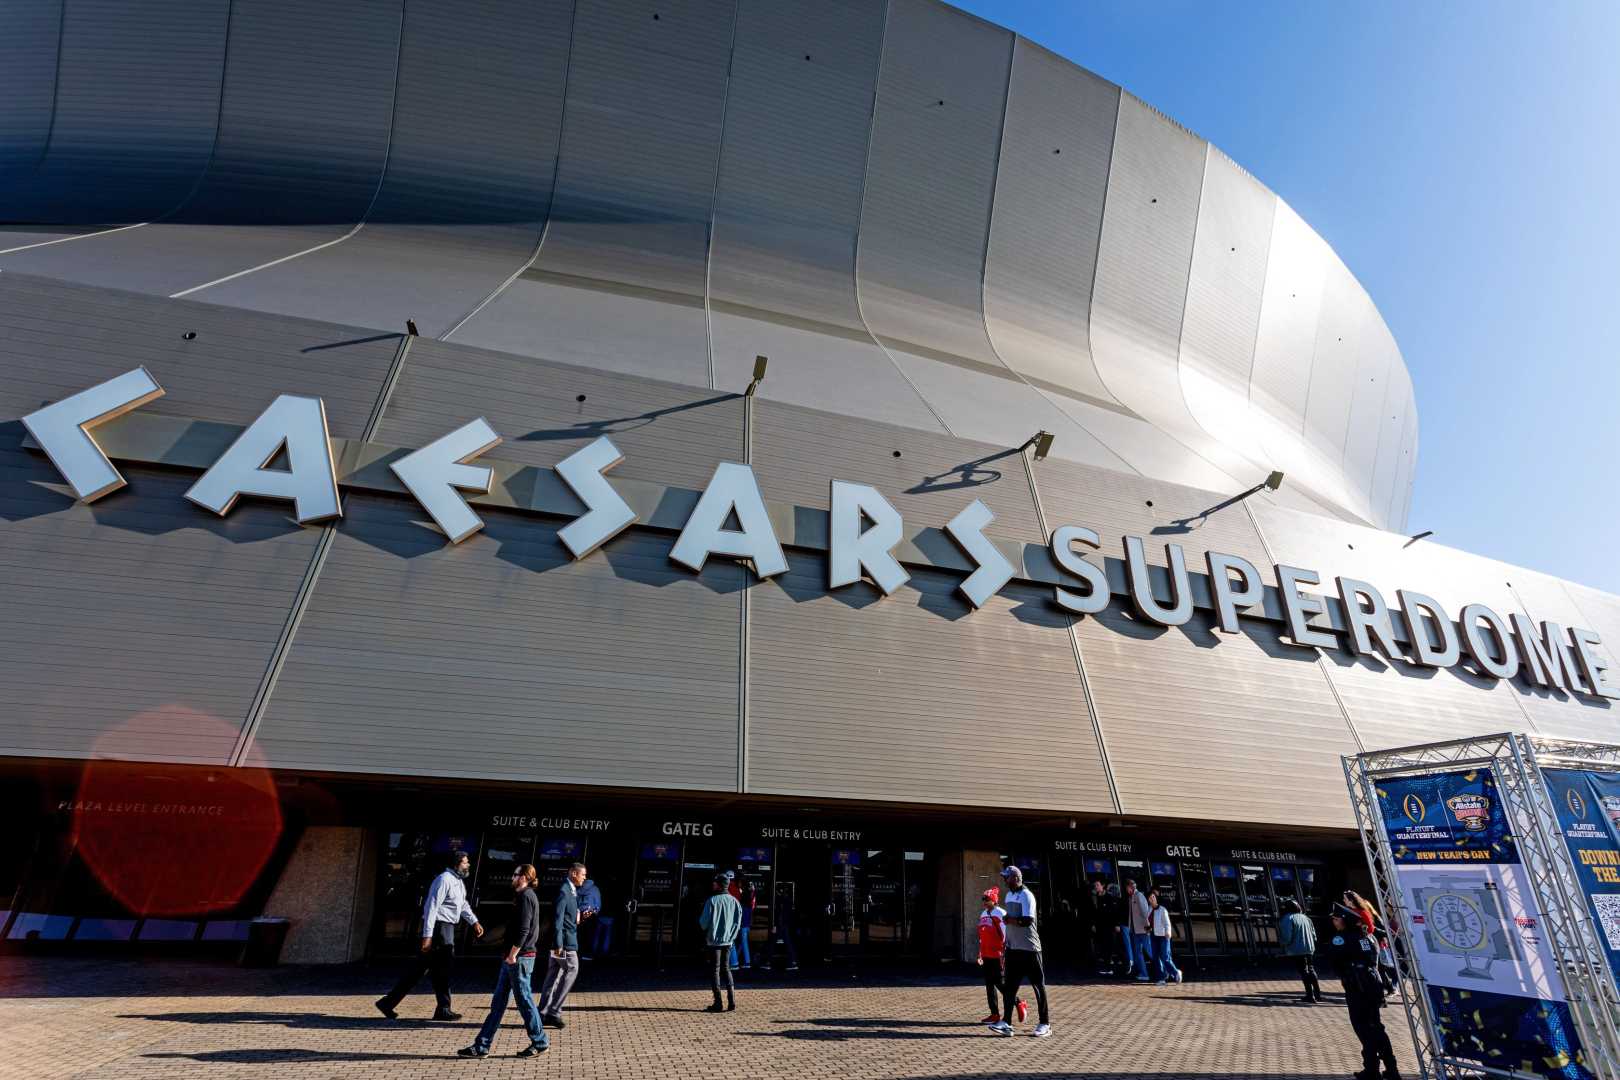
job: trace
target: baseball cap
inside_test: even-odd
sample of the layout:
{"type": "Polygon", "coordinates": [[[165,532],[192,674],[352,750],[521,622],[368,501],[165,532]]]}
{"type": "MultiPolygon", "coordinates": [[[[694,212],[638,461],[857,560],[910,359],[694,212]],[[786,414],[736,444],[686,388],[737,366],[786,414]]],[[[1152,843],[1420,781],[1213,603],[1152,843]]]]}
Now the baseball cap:
{"type": "Polygon", "coordinates": [[[992,887],[983,892],[981,899],[988,900],[996,903],[999,899],[999,889],[992,887]]]}
{"type": "Polygon", "coordinates": [[[1009,880],[1013,878],[1022,876],[1020,868],[1014,864],[1010,864],[1003,868],[1001,872],[1002,877],[1009,880]]]}

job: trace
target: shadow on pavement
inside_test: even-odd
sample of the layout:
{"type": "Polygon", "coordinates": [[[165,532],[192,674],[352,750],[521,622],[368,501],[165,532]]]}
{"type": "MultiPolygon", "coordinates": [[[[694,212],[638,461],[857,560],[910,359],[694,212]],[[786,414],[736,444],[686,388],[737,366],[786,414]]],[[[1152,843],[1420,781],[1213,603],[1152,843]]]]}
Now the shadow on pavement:
{"type": "Polygon", "coordinates": [[[124,1019],[193,1024],[242,1024],[276,1026],[302,1030],[366,1030],[385,1031],[399,1027],[443,1029],[447,1030],[466,1029],[477,1030],[480,1025],[475,1022],[455,1022],[402,1019],[392,1021],[379,1016],[349,1016],[315,1013],[232,1011],[213,1012],[176,1012],[149,1014],[119,1014],[118,1019],[124,1019]]]}
{"type": "Polygon", "coordinates": [[[344,1062],[413,1061],[455,1058],[454,1053],[429,1055],[421,1054],[365,1052],[357,1051],[324,1051],[295,1048],[264,1048],[260,1049],[238,1049],[189,1053],[177,1052],[153,1052],[142,1055],[146,1059],[183,1060],[219,1064],[256,1064],[318,1062],[344,1062]]]}

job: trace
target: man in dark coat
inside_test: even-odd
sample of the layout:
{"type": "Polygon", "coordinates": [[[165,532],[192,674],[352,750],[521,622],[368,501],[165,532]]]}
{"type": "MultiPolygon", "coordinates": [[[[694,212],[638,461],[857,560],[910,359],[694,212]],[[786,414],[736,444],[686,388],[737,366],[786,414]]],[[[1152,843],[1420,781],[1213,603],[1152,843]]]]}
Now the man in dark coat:
{"type": "Polygon", "coordinates": [[[1331,956],[1344,989],[1351,1024],[1362,1047],[1363,1069],[1354,1075],[1357,1080],[1380,1080],[1380,1062],[1385,1080],[1398,1080],[1399,1073],[1390,1039],[1380,1017],[1380,1011],[1384,1005],[1384,991],[1377,968],[1379,953],[1378,946],[1357,914],[1343,905],[1335,904],[1332,913],[1333,934],[1325,951],[1331,956]]]}

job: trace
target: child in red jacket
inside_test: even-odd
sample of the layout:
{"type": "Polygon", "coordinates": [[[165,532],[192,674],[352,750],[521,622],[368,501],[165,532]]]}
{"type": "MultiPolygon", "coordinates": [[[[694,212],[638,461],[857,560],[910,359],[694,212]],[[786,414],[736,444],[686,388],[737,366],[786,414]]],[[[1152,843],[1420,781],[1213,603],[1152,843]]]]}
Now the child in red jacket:
{"type": "MultiPolygon", "coordinates": [[[[999,890],[993,887],[983,892],[981,914],[978,925],[979,946],[976,964],[982,967],[990,1014],[981,1023],[990,1024],[999,1022],[1001,1017],[999,994],[1003,984],[1003,960],[1006,946],[1005,911],[999,905],[999,890]]],[[[1019,999],[1016,1004],[1018,1021],[1023,1022],[1027,1013],[1027,1006],[1019,999]]]]}

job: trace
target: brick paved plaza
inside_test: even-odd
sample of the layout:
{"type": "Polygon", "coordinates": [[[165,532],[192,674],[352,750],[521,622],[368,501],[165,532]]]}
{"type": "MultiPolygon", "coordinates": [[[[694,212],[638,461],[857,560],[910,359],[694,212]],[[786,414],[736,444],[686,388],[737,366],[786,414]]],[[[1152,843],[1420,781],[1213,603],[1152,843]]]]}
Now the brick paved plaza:
{"type": "MultiPolygon", "coordinates": [[[[983,995],[971,974],[833,971],[794,982],[766,976],[743,982],[738,1012],[716,1016],[699,1012],[708,1000],[700,979],[586,968],[569,1006],[567,1030],[552,1033],[552,1050],[536,1061],[512,1058],[524,1041],[513,1010],[490,1058],[463,1062],[452,1051],[470,1042],[487,1002],[490,968],[467,962],[456,972],[456,1008],[467,1015],[457,1024],[426,1023],[433,1001],[426,982],[393,1023],[378,1016],[371,1002],[393,980],[392,968],[242,970],[224,963],[0,957],[0,1075],[11,1077],[294,1079],[337,1077],[568,1077],[572,1080],[741,1080],[758,1077],[815,1078],[1284,1077],[1306,1080],[1347,1076],[1360,1062],[1338,996],[1317,1007],[1296,1004],[1297,985],[1279,970],[1252,977],[1208,978],[1170,987],[1060,982],[1053,987],[1053,1038],[996,1038],[974,1022],[984,1011],[983,995]]],[[[1403,1065],[1412,1059],[1399,1009],[1385,1011],[1403,1065]]]]}

